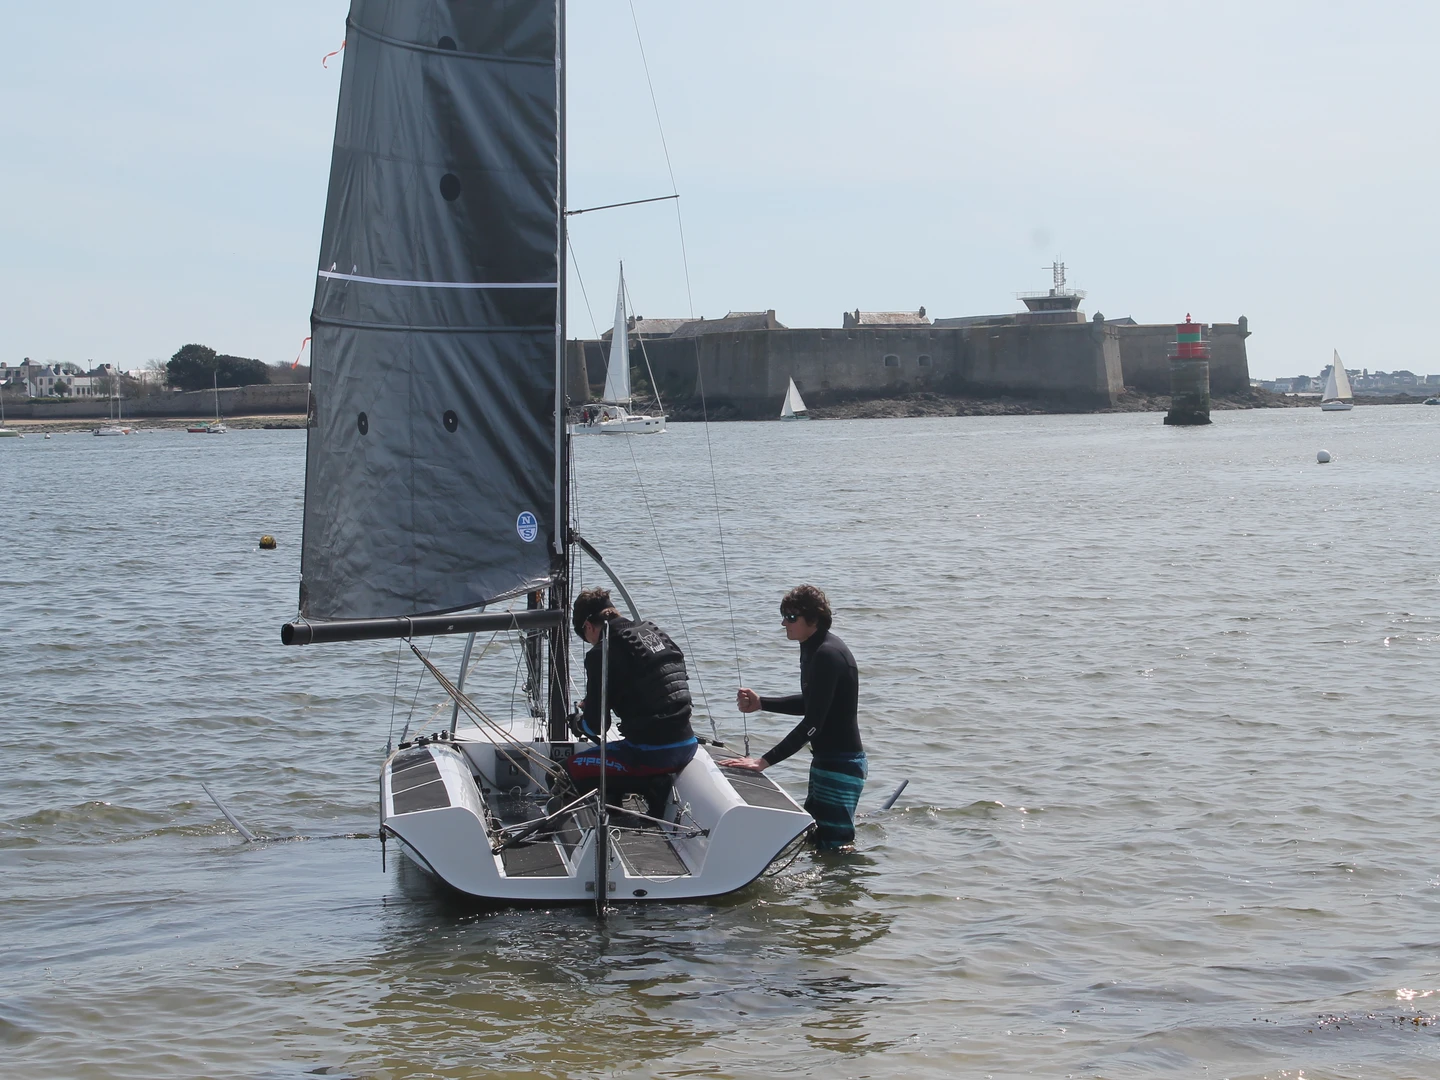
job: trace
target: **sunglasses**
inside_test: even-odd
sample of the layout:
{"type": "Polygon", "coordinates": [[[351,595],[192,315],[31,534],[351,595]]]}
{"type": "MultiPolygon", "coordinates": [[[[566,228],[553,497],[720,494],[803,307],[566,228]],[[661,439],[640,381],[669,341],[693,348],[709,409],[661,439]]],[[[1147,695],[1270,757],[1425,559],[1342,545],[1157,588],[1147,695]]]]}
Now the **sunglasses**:
{"type": "Polygon", "coordinates": [[[802,616],[798,613],[782,613],[782,617],[785,622],[789,623],[793,623],[799,620],[802,616]]]}

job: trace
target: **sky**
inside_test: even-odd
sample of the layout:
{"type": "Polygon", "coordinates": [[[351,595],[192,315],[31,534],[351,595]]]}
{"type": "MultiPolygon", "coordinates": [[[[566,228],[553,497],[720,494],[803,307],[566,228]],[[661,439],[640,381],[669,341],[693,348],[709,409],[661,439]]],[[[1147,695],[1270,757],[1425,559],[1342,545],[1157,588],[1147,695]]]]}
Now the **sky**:
{"type": "MultiPolygon", "coordinates": [[[[1249,320],[1252,377],[1319,373],[1337,348],[1347,367],[1440,373],[1430,322],[1437,281],[1440,89],[1432,75],[1440,5],[1415,3],[1169,2],[754,0],[569,0],[569,202],[572,208],[680,192],[679,204],[665,202],[572,218],[570,334],[587,337],[610,322],[619,260],[638,314],[663,318],[772,308],[789,327],[839,326],[843,310],[925,310],[933,317],[1017,311],[1016,293],[1049,288],[1051,260],[1064,259],[1087,312],[1148,322],[1249,320]]],[[[145,364],[192,342],[272,363],[293,361],[308,331],[342,57],[321,60],[344,39],[345,0],[250,0],[239,6],[176,0],[50,4],[0,0],[6,47],[0,82],[0,359],[145,364]]]]}

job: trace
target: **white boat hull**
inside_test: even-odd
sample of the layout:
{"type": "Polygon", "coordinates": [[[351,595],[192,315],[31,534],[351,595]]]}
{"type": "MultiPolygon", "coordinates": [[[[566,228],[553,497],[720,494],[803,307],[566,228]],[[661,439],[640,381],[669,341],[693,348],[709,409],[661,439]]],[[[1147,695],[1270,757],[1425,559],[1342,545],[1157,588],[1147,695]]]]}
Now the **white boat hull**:
{"type": "MultiPolygon", "coordinates": [[[[553,828],[494,851],[500,828],[543,817],[548,794],[540,767],[524,761],[512,747],[491,742],[478,735],[400,750],[386,761],[381,780],[381,819],[385,833],[399,839],[412,861],[454,889],[485,900],[520,903],[593,902],[596,893],[594,810],[586,807],[555,822],[553,828]]],[[[705,746],[677,777],[665,809],[666,827],[621,815],[611,817],[605,879],[613,901],[696,899],[730,893],[752,882],[812,824],[812,818],[764,774],[720,769],[705,746]]],[[[562,762],[573,752],[574,743],[526,742],[540,757],[562,762]]]]}
{"type": "Polygon", "coordinates": [[[1349,411],[1354,407],[1351,402],[1338,401],[1326,401],[1322,402],[1321,407],[1322,411],[1330,412],[1349,411]]]}
{"type": "Polygon", "coordinates": [[[666,419],[664,415],[657,416],[629,414],[625,412],[624,416],[612,418],[599,418],[590,422],[580,422],[569,425],[567,431],[572,435],[600,435],[649,434],[664,433],[666,419]]]}

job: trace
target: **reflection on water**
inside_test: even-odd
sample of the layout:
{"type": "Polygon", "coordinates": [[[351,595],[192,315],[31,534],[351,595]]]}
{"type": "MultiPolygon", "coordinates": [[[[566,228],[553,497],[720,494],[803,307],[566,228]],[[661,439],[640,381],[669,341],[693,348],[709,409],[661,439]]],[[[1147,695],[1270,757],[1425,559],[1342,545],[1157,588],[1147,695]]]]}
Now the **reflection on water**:
{"type": "Polygon", "coordinates": [[[347,981],[369,974],[382,989],[348,1025],[364,1033],[366,1049],[344,1063],[359,1073],[404,1069],[420,1062],[447,1075],[475,1066],[524,1070],[539,1076],[592,1075],[610,1070],[643,1070],[647,1062],[678,1059],[758,1017],[774,1025],[797,1026],[817,1051],[852,1054],[882,1050],[888,1043],[871,1040],[866,1017],[875,1003],[888,1000],[886,985],[857,973],[854,954],[887,933],[892,921],[866,889],[877,871],[872,858],[835,859],[806,854],[789,871],[715,904],[621,906],[601,922],[584,905],[538,911],[482,907],[454,893],[440,890],[407,860],[396,870],[403,901],[386,903],[378,948],[364,973],[349,967],[300,973],[305,979],[347,981]]]}
{"type": "MultiPolygon", "coordinates": [[[[726,738],[764,751],[790,721],[732,711],[734,682],[786,692],[799,672],[774,615],[779,595],[802,579],[826,585],[862,674],[862,726],[873,768],[853,859],[803,854],[781,874],[712,904],[625,906],[598,924],[585,908],[486,909],[434,891],[393,855],[382,874],[375,832],[376,775],[386,742],[407,723],[428,731],[434,692],[395,643],[285,650],[275,639],[296,598],[303,432],[235,432],[225,441],[170,434],[0,444],[0,598],[4,603],[0,800],[0,1039],[9,1069],[28,1078],[620,1076],[1296,1076],[1427,1076],[1440,1050],[1434,932],[1440,921],[1440,729],[1433,724],[1440,571],[1432,536],[1440,498],[1436,410],[1369,407],[1330,423],[1315,410],[1220,415],[1206,431],[1170,431],[1146,415],[714,426],[711,431],[727,545],[722,569],[704,431],[680,424],[653,448],[591,439],[576,461],[581,527],[622,572],[645,612],[678,635],[726,738]],[[204,779],[253,831],[286,842],[242,845],[198,786],[204,779]],[[877,806],[902,778],[911,784],[891,812],[877,806]],[[656,536],[686,609],[676,613],[656,536]],[[1319,438],[1337,461],[1313,465],[1319,438]]],[[[472,686],[504,714],[521,658],[498,640],[472,686]]],[[[803,755],[773,773],[796,791],[805,785],[803,755]]],[[[437,639],[431,655],[453,671],[460,645],[437,639]]]]}

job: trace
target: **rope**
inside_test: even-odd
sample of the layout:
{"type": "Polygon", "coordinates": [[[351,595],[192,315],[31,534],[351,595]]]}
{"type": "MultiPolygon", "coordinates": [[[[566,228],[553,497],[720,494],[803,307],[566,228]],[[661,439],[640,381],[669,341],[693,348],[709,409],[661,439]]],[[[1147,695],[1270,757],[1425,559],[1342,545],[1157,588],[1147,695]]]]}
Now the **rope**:
{"type": "MultiPolygon", "coordinates": [[[[651,509],[633,443],[635,433],[627,432],[625,438],[630,453],[645,511],[650,523],[667,582],[672,598],[687,653],[694,658],[696,654],[688,635],[688,626],[685,620],[672,575],[669,568],[655,517],[651,509]]],[[[712,732],[719,738],[708,700],[698,662],[694,667],[701,705],[711,718],[712,732]]]]}
{"type": "MultiPolygon", "coordinates": [[[[681,249],[683,273],[686,287],[689,315],[693,320],[695,311],[691,278],[688,263],[688,250],[685,238],[680,196],[656,95],[633,0],[629,0],[629,6],[650,97],[674,198],[678,236],[681,249]]],[[[647,515],[650,519],[658,550],[674,602],[686,648],[692,657],[696,655],[688,635],[688,630],[659,537],[658,529],[645,490],[632,444],[630,450],[647,515]]],[[[732,596],[730,590],[722,526],[719,536],[722,570],[730,616],[732,640],[737,672],[737,685],[744,684],[741,674],[732,596]]],[[[702,381],[701,386],[702,412],[712,479],[712,485],[718,524],[720,517],[717,482],[702,381]]],[[[718,729],[713,712],[709,707],[708,700],[698,662],[695,669],[701,703],[709,719],[714,737],[719,741],[718,729]]],[[[663,414],[663,406],[643,338],[639,341],[657,403],[663,414]]],[[[570,244],[571,255],[593,330],[595,325],[593,315],[574,254],[573,244],[570,244]]],[[[746,718],[744,740],[747,757],[749,752],[748,718],[746,718]]],[[[699,366],[699,348],[696,340],[697,370],[699,366]]],[[[567,244],[571,243],[567,229],[567,244]]]]}
{"type": "MultiPolygon", "coordinates": [[[[712,495],[716,514],[718,541],[722,567],[722,576],[729,614],[732,641],[737,677],[737,689],[744,685],[738,646],[738,633],[736,627],[732,592],[728,576],[728,562],[725,551],[723,523],[718,494],[718,483],[708,421],[708,408],[703,381],[703,371],[698,336],[694,340],[697,382],[702,404],[702,426],[704,430],[712,480],[712,495]]],[[[748,713],[741,711],[744,756],[750,756],[750,739],[748,729],[748,713]]]]}
{"type": "Polygon", "coordinates": [[[398,701],[398,684],[400,669],[400,659],[403,654],[403,642],[397,642],[397,658],[395,664],[395,677],[392,689],[392,708],[386,750],[387,757],[393,752],[394,740],[394,722],[398,701]]]}
{"type": "MultiPolygon", "coordinates": [[[[765,877],[776,877],[785,872],[794,862],[798,858],[808,836],[810,830],[808,829],[789,844],[791,851],[790,858],[778,869],[773,871],[768,868],[763,872],[765,877]]],[[[770,865],[784,857],[787,849],[782,849],[770,865]]]]}
{"type": "Polygon", "coordinates": [[[543,771],[553,777],[559,777],[565,771],[550,760],[548,756],[539,755],[523,742],[517,739],[504,727],[489,717],[419,650],[413,643],[409,645],[417,657],[447,693],[467,714],[477,721],[477,726],[488,726],[492,732],[527,758],[540,766],[543,771]]]}
{"type": "Polygon", "coordinates": [[[694,319],[694,308],[686,247],[677,185],[660,114],[636,13],[632,0],[629,5],[650,96],[665,159],[675,199],[676,214],[690,317],[694,319]]]}
{"type": "MultiPolygon", "coordinates": [[[[418,699],[423,681],[423,674],[418,677],[416,686],[406,723],[401,733],[400,742],[405,742],[418,704],[418,699]]],[[[433,649],[434,639],[432,637],[426,651],[426,663],[428,663],[428,654],[433,649]]],[[[419,654],[412,642],[411,644],[412,650],[419,654]]],[[[405,642],[410,643],[410,639],[406,638],[405,642]]]]}

